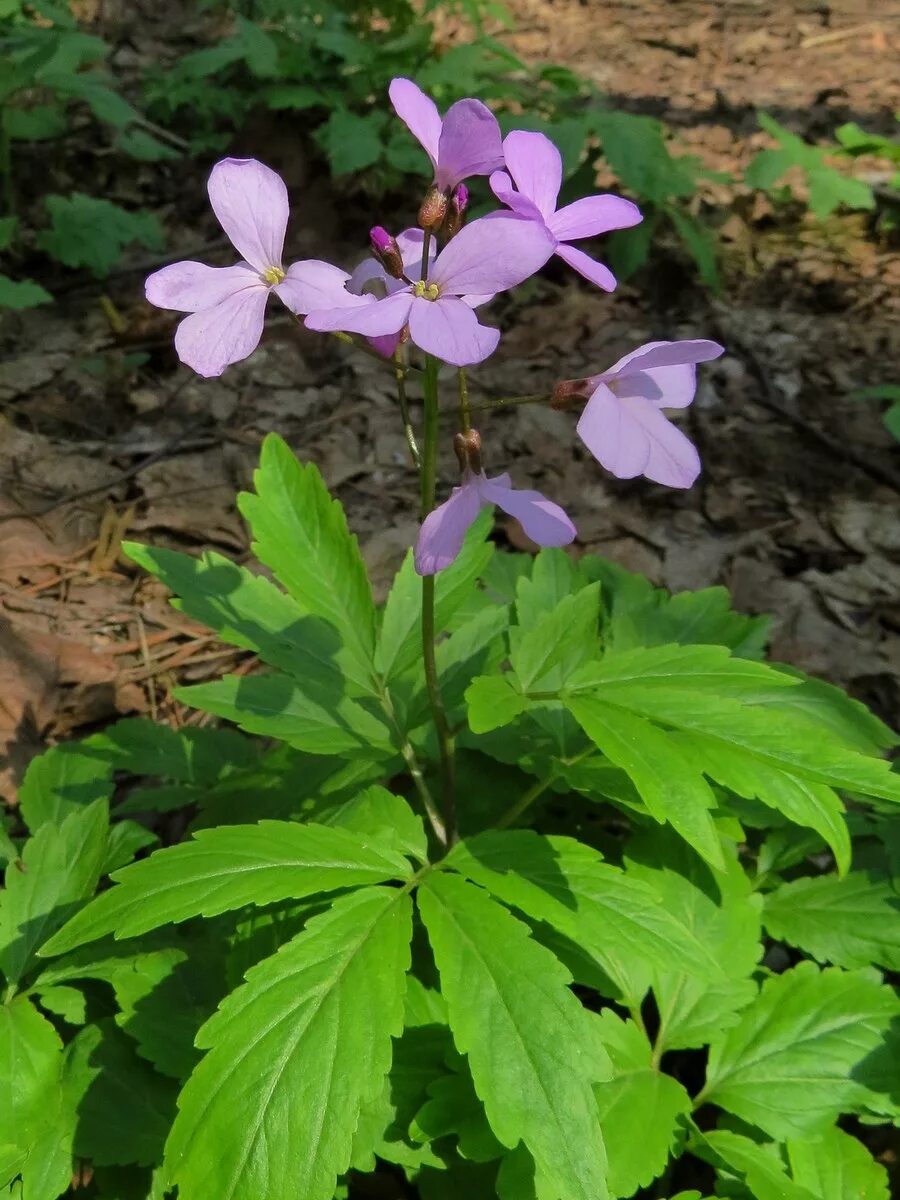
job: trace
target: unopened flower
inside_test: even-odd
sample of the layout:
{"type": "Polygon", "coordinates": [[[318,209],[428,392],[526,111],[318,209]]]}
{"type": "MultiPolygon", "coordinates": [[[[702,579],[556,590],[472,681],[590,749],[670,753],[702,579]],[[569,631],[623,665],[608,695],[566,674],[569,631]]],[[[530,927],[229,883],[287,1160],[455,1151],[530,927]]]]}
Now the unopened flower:
{"type": "Polygon", "coordinates": [[[426,279],[411,277],[412,283],[402,284],[380,300],[365,306],[323,308],[309,312],[305,324],[312,330],[355,332],[372,338],[398,334],[408,323],[411,340],[421,349],[452,365],[463,366],[483,361],[496,348],[500,331],[480,325],[472,307],[498,292],[516,286],[544,265],[554,248],[554,240],[541,226],[512,215],[481,219],[464,228],[449,242],[429,267],[426,279]]]}
{"type": "Polygon", "coordinates": [[[666,486],[690,488],[702,468],[695,446],[663,413],[663,408],[685,408],[693,401],[696,388],[696,363],[715,359],[725,352],[722,346],[711,340],[684,340],[671,342],[650,342],[624,356],[606,371],[585,380],[592,393],[577,425],[577,432],[593,456],[614,475],[625,480],[641,475],[666,486]]]}
{"type": "Polygon", "coordinates": [[[449,205],[442,229],[444,236],[449,239],[456,235],[464,224],[469,201],[469,191],[465,184],[458,184],[450,199],[449,205]]]}
{"type": "Polygon", "coordinates": [[[448,567],[460,553],[466,533],[484,506],[495,505],[520,523],[526,535],[539,546],[558,547],[569,544],[576,537],[576,529],[562,508],[534,490],[517,490],[512,487],[508,473],[488,479],[482,470],[478,472],[469,469],[464,474],[461,485],[453,489],[450,498],[427,516],[421,527],[414,553],[415,569],[419,575],[433,575],[448,567]]]}
{"type": "Polygon", "coordinates": [[[434,185],[439,193],[447,193],[466,178],[477,175],[488,175],[503,165],[501,133],[495,117],[483,103],[474,99],[463,99],[452,104],[442,119],[433,101],[412,81],[401,77],[393,80],[389,88],[389,96],[396,112],[428,154],[434,169],[434,185]]]}
{"type": "Polygon", "coordinates": [[[389,275],[395,279],[401,279],[404,273],[401,253],[397,241],[382,226],[374,226],[370,232],[370,243],[373,253],[389,275]]]}
{"type": "Polygon", "coordinates": [[[281,260],[289,210],[287,190],[276,172],[254,159],[224,159],[214,166],[208,182],[209,198],[217,219],[243,261],[229,267],[211,267],[195,261],[176,262],[154,273],[146,281],[146,298],[154,305],[190,314],[177,327],[174,344],[180,360],[204,377],[219,376],[228,365],[248,357],[260,342],[269,293],[274,292],[290,310],[297,312],[294,280],[295,264],[285,270],[281,260]]]}
{"type": "Polygon", "coordinates": [[[609,269],[569,243],[638,224],[643,218],[636,205],[626,199],[610,194],[601,194],[580,199],[560,209],[555,208],[562,181],[562,161],[557,147],[542,133],[513,130],[503,141],[506,170],[491,174],[490,185],[498,199],[520,215],[543,225],[556,240],[555,253],[588,280],[607,291],[615,290],[617,280],[609,269]]]}

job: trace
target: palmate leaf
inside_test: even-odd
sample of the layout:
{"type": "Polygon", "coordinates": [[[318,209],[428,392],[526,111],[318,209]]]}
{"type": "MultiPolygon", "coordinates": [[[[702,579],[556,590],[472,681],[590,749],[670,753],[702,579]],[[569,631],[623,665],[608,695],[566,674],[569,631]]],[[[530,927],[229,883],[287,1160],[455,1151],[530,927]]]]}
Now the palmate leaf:
{"type": "Polygon", "coordinates": [[[261,905],[287,899],[299,899],[326,891],[408,877],[411,869],[405,858],[344,829],[265,820],[256,825],[232,826],[198,831],[191,841],[172,846],[115,873],[116,887],[100,895],[44,947],[45,955],[59,954],[109,934],[121,939],[194,916],[211,916],[249,904],[261,905]]]}
{"type": "Polygon", "coordinates": [[[801,879],[783,884],[765,896],[763,920],[770,935],[800,948],[817,960],[848,968],[864,967],[873,963],[900,972],[900,897],[888,881],[864,872],[853,872],[842,879],[832,875],[801,879]]]}
{"type": "Polygon", "coordinates": [[[873,1072],[872,1061],[878,1051],[884,1052],[887,1031],[900,1015],[900,999],[871,971],[845,972],[833,967],[822,971],[807,961],[765,983],[756,1001],[743,1011],[738,1025],[712,1040],[703,1097],[777,1138],[816,1136],[843,1112],[859,1111],[882,1100],[866,1085],[873,1072]]]}
{"type": "Polygon", "coordinates": [[[507,904],[517,907],[531,919],[549,924],[598,962],[629,999],[637,1004],[646,989],[648,969],[691,971],[705,981],[721,978],[722,972],[713,954],[678,914],[673,914],[649,885],[602,861],[600,853],[572,838],[542,836],[528,829],[503,832],[486,832],[459,843],[447,858],[448,864],[507,904]]]}
{"type": "MultiPolygon", "coordinates": [[[[585,587],[589,581],[582,571],[581,563],[575,563],[561,548],[543,548],[530,564],[528,559],[520,565],[522,569],[515,581],[514,590],[517,624],[521,630],[531,630],[547,614],[551,612],[565,599],[585,587]]],[[[510,556],[502,555],[496,561],[503,561],[510,556]]]]}
{"type": "Polygon", "coordinates": [[[361,1106],[380,1095],[391,1060],[391,1040],[402,1030],[404,979],[409,963],[412,906],[404,891],[372,887],[341,898],[275,955],[256,966],[198,1034],[198,1044],[209,1051],[184,1088],[166,1151],[167,1176],[184,1200],[257,1200],[264,1195],[269,1200],[332,1200],[336,1176],[348,1167],[361,1106]]]}
{"type": "Polygon", "coordinates": [[[33,835],[44,822],[52,821],[58,825],[72,812],[79,811],[97,799],[109,799],[113,792],[112,767],[97,760],[77,742],[53,747],[33,759],[27,769],[19,791],[19,806],[21,814],[33,835]]]}
{"type": "Polygon", "coordinates": [[[522,691],[558,689],[581,666],[596,656],[598,650],[599,584],[592,584],[566,597],[551,610],[538,619],[531,628],[514,627],[510,632],[510,660],[522,691]]]}
{"type": "Polygon", "coordinates": [[[605,1010],[601,1017],[604,1041],[613,1063],[614,1073],[612,1080],[595,1086],[600,1121],[608,1156],[608,1179],[611,1192],[617,1197],[629,1197],[641,1187],[647,1187],[664,1169],[670,1154],[682,1138],[679,1119],[691,1111],[691,1098],[681,1084],[652,1066],[652,1048],[644,1033],[631,1021],[623,1021],[610,1010],[605,1010]],[[639,1114],[641,1137],[635,1136],[635,1118],[639,1114]]]}
{"type": "Polygon", "coordinates": [[[238,507],[252,528],[254,553],[272,572],[305,613],[325,618],[337,631],[343,644],[338,659],[346,674],[362,692],[374,693],[373,662],[375,643],[375,611],[368,579],[355,536],[350,535],[341,505],[331,497],[315,465],[301,465],[281,437],[269,433],[263,444],[259,467],[254,475],[255,493],[242,493],[238,507]]]}
{"type": "Polygon", "coordinates": [[[569,974],[554,956],[530,937],[526,928],[478,887],[450,874],[432,874],[424,879],[417,898],[437,964],[456,1046],[467,1057],[474,1082],[495,1137],[510,1149],[523,1142],[562,1200],[606,1200],[605,1158],[591,1085],[609,1075],[609,1062],[598,1039],[596,1023],[568,989],[569,974]]]}

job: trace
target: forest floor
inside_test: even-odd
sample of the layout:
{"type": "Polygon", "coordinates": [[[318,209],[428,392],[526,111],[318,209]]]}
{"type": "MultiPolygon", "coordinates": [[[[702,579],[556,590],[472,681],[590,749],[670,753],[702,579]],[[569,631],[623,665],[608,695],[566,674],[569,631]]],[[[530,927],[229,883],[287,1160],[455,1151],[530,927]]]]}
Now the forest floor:
{"type": "MultiPolygon", "coordinates": [[[[574,551],[601,553],[675,591],[725,583],[742,611],[774,613],[772,656],[844,685],[895,724],[900,723],[900,452],[881,425],[878,407],[851,399],[855,388],[900,380],[900,252],[874,235],[868,214],[821,222],[712,183],[703,198],[720,226],[723,294],[709,297],[673,248],[609,298],[555,267],[523,300],[495,306],[506,333],[496,356],[473,372],[473,388],[489,396],[548,391],[556,380],[595,373],[650,338],[716,337],[728,356],[701,370],[701,386],[685,427],[700,447],[705,472],[688,493],[607,477],[575,442],[572,416],[538,406],[485,414],[486,464],[562,502],[580,530],[574,551]]],[[[273,315],[258,354],[216,380],[203,381],[178,364],[170,345],[174,319],[143,302],[144,264],[98,284],[73,285],[56,305],[7,318],[0,329],[0,789],[9,800],[26,761],[48,741],[83,733],[116,716],[143,713],[174,720],[195,719],[170,699],[171,685],[253,666],[245,653],[223,646],[167,605],[164,591],[120,556],[122,537],[246,558],[249,539],[234,506],[235,491],[249,485],[263,435],[277,429],[301,457],[315,461],[345,506],[381,596],[416,531],[416,482],[397,423],[391,373],[378,363],[298,329],[290,317],[273,315]]],[[[900,10],[848,0],[816,3],[514,0],[518,31],[507,39],[520,56],[564,63],[590,78],[617,107],[665,118],[683,146],[714,168],[735,169],[766,143],[754,116],[761,107],[804,136],[822,136],[846,119],[888,134],[899,99],[900,10]]],[[[284,170],[296,204],[292,257],[321,257],[353,265],[373,218],[352,194],[334,204],[334,183],[316,176],[283,120],[239,139],[233,152],[253,154],[284,170]]],[[[197,171],[142,166],[139,201],[156,203],[179,257],[217,236],[197,171]]],[[[146,56],[166,33],[165,5],[145,0],[128,7],[127,44],[146,56]]],[[[525,549],[519,529],[500,523],[497,540],[525,549]]],[[[453,476],[449,443],[442,461],[445,488],[453,476]]]]}

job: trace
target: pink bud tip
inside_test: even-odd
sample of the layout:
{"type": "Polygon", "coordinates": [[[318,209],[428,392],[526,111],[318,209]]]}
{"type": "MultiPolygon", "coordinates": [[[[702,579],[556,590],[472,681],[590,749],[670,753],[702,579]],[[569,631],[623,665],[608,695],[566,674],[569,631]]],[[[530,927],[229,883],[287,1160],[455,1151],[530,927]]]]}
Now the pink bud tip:
{"type": "Polygon", "coordinates": [[[397,279],[402,278],[404,273],[402,257],[399,247],[395,239],[382,226],[375,226],[370,231],[370,244],[375,256],[390,275],[397,279]]]}
{"type": "Polygon", "coordinates": [[[394,240],[385,228],[378,226],[374,226],[370,231],[369,237],[373,251],[377,254],[382,254],[391,249],[394,240]]]}

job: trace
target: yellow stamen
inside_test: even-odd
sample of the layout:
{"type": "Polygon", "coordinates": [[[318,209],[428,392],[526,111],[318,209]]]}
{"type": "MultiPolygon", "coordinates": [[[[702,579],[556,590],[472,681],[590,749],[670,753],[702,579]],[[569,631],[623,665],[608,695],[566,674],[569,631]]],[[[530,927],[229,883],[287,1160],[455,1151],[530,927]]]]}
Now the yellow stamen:
{"type": "Polygon", "coordinates": [[[273,285],[278,284],[284,280],[285,276],[284,270],[276,266],[272,266],[265,269],[262,273],[262,280],[268,284],[273,285]]]}
{"type": "Polygon", "coordinates": [[[420,280],[414,284],[414,296],[417,298],[424,298],[428,300],[433,301],[437,299],[439,295],[439,290],[438,285],[420,280]]]}

